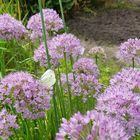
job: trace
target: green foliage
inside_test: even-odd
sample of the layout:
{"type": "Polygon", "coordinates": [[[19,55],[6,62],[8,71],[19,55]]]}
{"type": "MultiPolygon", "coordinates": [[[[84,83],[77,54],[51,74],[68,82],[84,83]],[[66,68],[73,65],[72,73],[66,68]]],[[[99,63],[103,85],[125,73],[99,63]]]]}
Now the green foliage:
{"type": "Polygon", "coordinates": [[[21,11],[20,2],[17,0],[9,0],[11,1],[7,0],[2,0],[4,1],[0,1],[0,14],[7,13],[8,13],[20,20],[21,20],[21,11]]]}
{"type": "MultiPolygon", "coordinates": [[[[64,10],[70,10],[74,5],[74,0],[62,0],[62,3],[64,10]]],[[[54,8],[58,10],[60,9],[59,6],[59,1],[57,0],[50,0],[46,2],[46,7],[50,7],[54,8]]]]}
{"type": "Polygon", "coordinates": [[[113,59],[107,59],[109,60],[104,60],[107,62],[99,61],[98,67],[99,65],[100,75],[100,81],[104,86],[105,89],[109,84],[109,81],[112,77],[113,75],[117,73],[117,72],[121,70],[122,66],[114,61],[113,59]]]}
{"type": "Polygon", "coordinates": [[[35,71],[35,65],[32,57],[33,55],[33,45],[30,43],[25,42],[23,43],[14,41],[16,40],[10,41],[4,41],[0,40],[0,71],[1,75],[3,75],[3,76],[11,72],[18,71],[16,70],[22,71],[20,70],[27,71],[28,71],[32,73],[35,71]]]}

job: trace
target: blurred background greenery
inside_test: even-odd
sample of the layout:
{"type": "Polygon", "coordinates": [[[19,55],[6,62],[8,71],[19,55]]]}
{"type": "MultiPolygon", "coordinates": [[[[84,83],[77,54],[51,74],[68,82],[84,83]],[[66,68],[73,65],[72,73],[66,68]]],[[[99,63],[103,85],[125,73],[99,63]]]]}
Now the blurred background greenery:
{"type": "MultiPolygon", "coordinates": [[[[74,12],[78,10],[82,10],[89,9],[88,11],[90,11],[90,9],[95,10],[101,8],[109,8],[113,7],[114,8],[129,7],[130,5],[130,3],[128,3],[128,0],[62,0],[62,4],[64,9],[64,12],[65,16],[68,16],[74,12]]],[[[25,18],[29,17],[39,11],[38,6],[38,0],[0,0],[0,13],[9,13],[14,16],[20,20],[25,20],[25,18]]],[[[59,1],[60,0],[42,0],[43,6],[43,8],[48,7],[48,8],[52,8],[56,10],[58,11],[56,12],[60,12],[59,1]]]]}

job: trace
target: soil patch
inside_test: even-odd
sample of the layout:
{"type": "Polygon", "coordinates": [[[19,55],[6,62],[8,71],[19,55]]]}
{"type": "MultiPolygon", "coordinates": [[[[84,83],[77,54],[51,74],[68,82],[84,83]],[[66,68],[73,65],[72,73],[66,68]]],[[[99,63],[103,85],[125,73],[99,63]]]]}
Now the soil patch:
{"type": "Polygon", "coordinates": [[[86,40],[91,39],[89,40],[93,40],[98,43],[106,42],[110,42],[113,44],[119,44],[129,38],[133,38],[137,37],[140,38],[140,9],[135,10],[131,9],[122,9],[124,10],[118,9],[112,9],[104,11],[98,13],[96,16],[93,14],[87,14],[79,13],[74,15],[73,18],[68,21],[69,26],[72,33],[76,34],[77,36],[81,36],[86,40]]]}

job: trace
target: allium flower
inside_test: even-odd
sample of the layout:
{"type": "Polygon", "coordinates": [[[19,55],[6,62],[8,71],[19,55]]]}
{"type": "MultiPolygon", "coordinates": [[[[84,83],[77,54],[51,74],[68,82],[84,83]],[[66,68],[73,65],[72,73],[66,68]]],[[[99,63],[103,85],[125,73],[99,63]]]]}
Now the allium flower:
{"type": "MultiPolygon", "coordinates": [[[[36,62],[40,62],[40,65],[43,66],[48,67],[47,60],[47,56],[44,44],[43,43],[39,46],[40,47],[36,49],[34,53],[34,61],[36,62]]],[[[55,66],[57,66],[59,64],[58,59],[52,58],[51,57],[51,61],[50,59],[52,65],[55,66]]]]}
{"type": "Polygon", "coordinates": [[[104,94],[100,95],[98,99],[97,109],[110,113],[118,117],[126,126],[126,127],[131,134],[132,136],[134,133],[135,129],[137,129],[140,133],[140,126],[138,122],[140,121],[140,98],[140,70],[135,68],[136,69],[130,68],[126,68],[128,69],[124,69],[113,77],[110,81],[111,86],[107,88],[107,89],[104,94]]]}
{"type": "MultiPolygon", "coordinates": [[[[88,98],[93,97],[99,93],[101,88],[101,86],[97,78],[93,75],[78,74],[73,76],[72,72],[71,74],[70,72],[68,75],[69,88],[71,89],[71,94],[73,94],[73,95],[82,97],[83,101],[86,101],[88,98]]],[[[66,74],[62,74],[61,77],[61,79],[63,87],[66,91],[67,93],[67,85],[66,74]]]]}
{"type": "MultiPolygon", "coordinates": [[[[77,56],[82,54],[84,49],[81,45],[80,42],[81,41],[74,36],[75,35],[65,33],[64,34],[58,35],[57,36],[52,38],[52,39],[48,41],[48,46],[49,54],[51,58],[51,64],[54,64],[52,65],[57,66],[59,62],[59,58],[60,59],[64,57],[64,52],[66,52],[68,57],[68,55],[77,56]]],[[[39,61],[42,66],[46,66],[47,67],[46,61],[47,63],[46,57],[47,57],[46,55],[46,51],[43,43],[42,43],[39,48],[35,50],[34,56],[34,60],[37,62],[39,61]]]]}
{"type": "MultiPolygon", "coordinates": [[[[43,9],[43,13],[45,26],[46,32],[47,33],[51,31],[56,31],[56,33],[59,29],[63,28],[63,22],[61,18],[59,16],[55,10],[51,9],[46,8],[48,9],[43,9]]],[[[34,15],[29,19],[27,26],[28,29],[32,30],[31,36],[31,40],[32,39],[42,38],[42,28],[41,17],[40,13],[38,13],[34,15]]]]}
{"type": "Polygon", "coordinates": [[[100,140],[128,140],[129,138],[129,137],[125,131],[125,130],[118,121],[113,118],[106,116],[102,113],[99,113],[95,111],[88,111],[86,115],[82,115],[79,113],[74,114],[74,116],[72,116],[68,122],[66,119],[62,119],[62,123],[58,133],[56,135],[56,140],[66,140],[67,138],[71,140],[95,140],[93,139],[100,140]]]}
{"type": "Polygon", "coordinates": [[[16,116],[10,114],[6,111],[7,110],[3,108],[0,112],[0,138],[3,137],[1,138],[8,139],[8,137],[12,135],[12,131],[10,130],[15,129],[19,127],[17,123],[16,122],[16,116]]]}
{"type": "Polygon", "coordinates": [[[4,106],[5,104],[10,105],[14,107],[18,113],[22,113],[23,117],[26,118],[30,119],[34,119],[45,116],[45,110],[49,109],[50,105],[50,96],[47,89],[37,80],[33,78],[30,74],[23,72],[18,72],[14,73],[11,73],[1,80],[0,85],[0,100],[4,106]]]}
{"type": "Polygon", "coordinates": [[[120,45],[120,53],[123,58],[127,60],[131,60],[130,59],[139,57],[140,53],[140,39],[136,38],[134,39],[129,39],[125,42],[120,45]]]}
{"type": "Polygon", "coordinates": [[[20,39],[21,39],[27,34],[27,30],[26,29],[22,24],[21,22],[15,19],[9,15],[7,14],[2,14],[4,15],[0,15],[0,38],[4,40],[20,39]]]}
{"type": "Polygon", "coordinates": [[[90,49],[88,53],[89,56],[95,57],[96,56],[106,58],[106,54],[103,48],[101,47],[94,47],[90,49]]]}
{"type": "Polygon", "coordinates": [[[132,68],[125,68],[127,69],[122,69],[122,71],[117,74],[110,80],[110,84],[113,86],[114,85],[119,85],[126,86],[128,89],[133,90],[131,91],[138,93],[136,92],[140,93],[140,70],[135,68],[136,69],[132,68]]]}
{"type": "Polygon", "coordinates": [[[79,59],[78,60],[78,61],[74,63],[73,68],[74,71],[79,74],[84,74],[89,75],[87,74],[94,75],[96,77],[98,77],[99,72],[98,68],[93,59],[87,58],[81,58],[79,59]]]}
{"type": "Polygon", "coordinates": [[[100,92],[101,86],[99,83],[99,82],[95,76],[94,75],[90,75],[80,74],[79,76],[78,74],[75,80],[71,85],[71,89],[72,93],[73,94],[77,96],[81,96],[82,97],[84,101],[88,100],[86,99],[92,97],[96,95],[100,92]]]}
{"type": "MultiPolygon", "coordinates": [[[[73,95],[82,97],[83,101],[86,101],[88,98],[93,97],[99,93],[101,88],[101,86],[98,80],[98,70],[97,66],[94,61],[93,59],[87,58],[81,58],[75,63],[74,63],[73,67],[74,75],[71,73],[68,74],[69,87],[71,90],[71,92],[73,95]]],[[[67,84],[66,76],[64,73],[61,77],[62,84],[64,88],[65,88],[67,84]]]]}
{"type": "Polygon", "coordinates": [[[123,86],[123,82],[122,85],[116,86],[111,86],[106,89],[105,93],[100,95],[97,100],[97,104],[96,109],[104,112],[119,120],[123,126],[124,126],[131,136],[133,136],[135,131],[135,128],[139,133],[140,131],[140,124],[139,126],[140,118],[140,96],[137,94],[135,94],[131,91],[124,85],[124,88],[123,86]]]}
{"type": "MultiPolygon", "coordinates": [[[[67,90],[66,86],[67,88],[67,83],[66,74],[62,73],[61,76],[61,81],[63,86],[66,91],[67,91],[66,88],[67,90]]],[[[70,87],[74,81],[74,77],[73,73],[68,73],[68,80],[70,87]]]]}
{"type": "Polygon", "coordinates": [[[39,48],[36,49],[34,53],[34,61],[36,62],[40,62],[40,65],[43,66],[47,66],[47,58],[46,51],[44,45],[45,44],[41,44],[39,47],[39,48]]]}
{"type": "Polygon", "coordinates": [[[52,58],[59,59],[64,57],[64,52],[67,53],[67,57],[69,55],[75,56],[73,57],[80,55],[82,55],[84,53],[84,49],[81,45],[80,40],[75,36],[72,34],[64,33],[60,35],[56,35],[58,36],[51,38],[53,39],[48,42],[48,46],[50,51],[50,54],[52,58]]]}

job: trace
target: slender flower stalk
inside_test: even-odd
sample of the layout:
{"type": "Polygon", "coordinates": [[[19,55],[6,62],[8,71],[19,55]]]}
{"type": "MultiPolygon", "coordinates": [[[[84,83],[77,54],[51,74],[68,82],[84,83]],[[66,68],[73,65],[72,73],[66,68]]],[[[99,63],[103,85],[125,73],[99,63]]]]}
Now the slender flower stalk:
{"type": "Polygon", "coordinates": [[[53,89],[53,101],[54,108],[55,120],[55,124],[56,130],[57,132],[59,127],[58,126],[59,121],[58,118],[58,111],[56,97],[55,98],[56,94],[54,94],[55,93],[56,93],[55,89],[56,90],[54,85],[53,89]]]}
{"type": "Polygon", "coordinates": [[[38,0],[39,8],[41,16],[42,24],[43,40],[45,45],[45,46],[47,57],[47,59],[48,67],[51,68],[50,58],[48,49],[47,42],[46,32],[45,28],[44,19],[42,8],[42,1],[40,0],[38,0]]]}
{"type": "Polygon", "coordinates": [[[58,99],[58,100],[60,107],[61,113],[61,117],[65,116],[64,115],[64,111],[63,100],[62,102],[63,98],[62,100],[63,97],[61,95],[61,91],[59,85],[58,77],[56,77],[56,88],[58,99]]]}
{"type": "Polygon", "coordinates": [[[63,111],[64,114],[62,115],[66,117],[66,112],[64,98],[63,87],[62,86],[61,75],[60,70],[58,65],[58,77],[60,88],[60,94],[62,103],[63,111]]]}
{"type": "MultiPolygon", "coordinates": [[[[79,103],[79,97],[76,96],[75,98],[76,100],[76,106],[78,112],[80,110],[79,103]]],[[[72,55],[70,55],[71,68],[72,70],[73,68],[74,61],[72,55]]],[[[74,82],[75,80],[75,75],[73,71],[72,71],[74,82]]]]}
{"type": "Polygon", "coordinates": [[[95,60],[97,66],[98,63],[98,57],[99,56],[95,55],[95,60]]]}
{"type": "Polygon", "coordinates": [[[65,20],[63,7],[62,4],[62,0],[59,0],[60,9],[61,13],[62,21],[63,19],[64,28],[65,32],[68,32],[65,20]]]}
{"type": "Polygon", "coordinates": [[[66,77],[67,87],[69,95],[69,96],[70,110],[72,114],[72,104],[71,93],[69,85],[68,74],[67,60],[66,53],[64,51],[64,55],[65,67],[66,77]]]}
{"type": "Polygon", "coordinates": [[[133,56],[132,61],[132,65],[134,69],[135,67],[135,58],[133,56]]]}
{"type": "Polygon", "coordinates": [[[0,61],[1,59],[0,64],[0,68],[1,76],[5,75],[5,69],[4,56],[3,50],[1,50],[0,53],[0,61]]]}
{"type": "MultiPolygon", "coordinates": [[[[48,48],[47,44],[46,33],[44,20],[42,8],[42,4],[41,0],[38,0],[40,12],[41,15],[42,25],[43,38],[46,51],[47,59],[48,68],[51,68],[50,57],[48,48]]],[[[56,85],[54,85],[53,88],[53,98],[52,96],[53,99],[54,113],[52,111],[52,117],[53,115],[55,119],[54,123],[56,123],[54,125],[55,131],[58,131],[59,119],[58,114],[60,113],[58,111],[56,97],[55,98],[56,94],[56,87],[55,89],[56,85]]]]}

